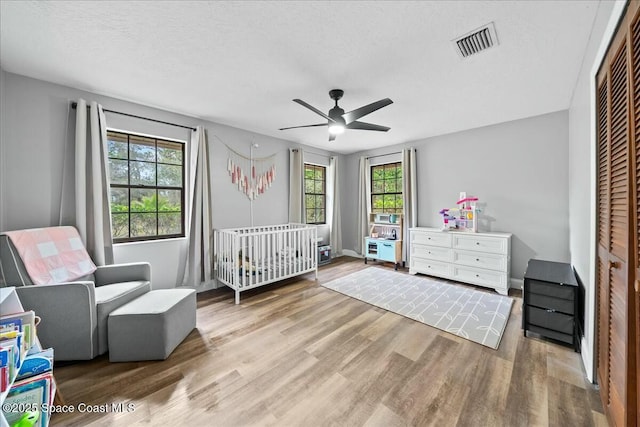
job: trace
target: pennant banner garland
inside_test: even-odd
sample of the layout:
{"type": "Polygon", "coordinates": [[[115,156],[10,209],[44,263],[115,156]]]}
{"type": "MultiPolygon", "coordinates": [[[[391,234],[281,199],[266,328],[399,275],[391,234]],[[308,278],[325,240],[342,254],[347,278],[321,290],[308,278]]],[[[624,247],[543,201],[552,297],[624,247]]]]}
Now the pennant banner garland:
{"type": "Polygon", "coordinates": [[[260,158],[248,158],[235,151],[227,146],[229,152],[227,168],[232,183],[237,185],[238,191],[242,192],[251,200],[253,200],[270,188],[275,179],[276,173],[276,168],[274,164],[275,154],[268,157],[260,158]]]}

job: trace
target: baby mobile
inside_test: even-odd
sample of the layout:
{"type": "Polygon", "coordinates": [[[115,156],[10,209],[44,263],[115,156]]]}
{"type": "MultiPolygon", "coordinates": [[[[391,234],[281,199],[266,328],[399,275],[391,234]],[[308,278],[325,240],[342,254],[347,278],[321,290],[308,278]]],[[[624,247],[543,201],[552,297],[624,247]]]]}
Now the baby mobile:
{"type": "Polygon", "coordinates": [[[266,157],[258,158],[253,158],[253,149],[258,148],[258,144],[251,143],[250,157],[247,157],[237,152],[225,144],[228,150],[228,163],[227,168],[232,183],[237,185],[238,191],[242,192],[251,200],[253,200],[270,188],[275,178],[276,170],[274,163],[275,154],[266,157]]]}

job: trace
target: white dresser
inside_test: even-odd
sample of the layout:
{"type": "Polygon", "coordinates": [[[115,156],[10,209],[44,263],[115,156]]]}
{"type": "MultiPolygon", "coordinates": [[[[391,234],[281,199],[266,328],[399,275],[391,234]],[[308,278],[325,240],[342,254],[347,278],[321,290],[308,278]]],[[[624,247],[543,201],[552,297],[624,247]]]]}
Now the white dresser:
{"type": "Polygon", "coordinates": [[[421,273],[476,285],[493,288],[502,295],[507,295],[510,281],[510,267],[511,233],[479,233],[444,231],[434,228],[410,228],[410,274],[421,273]]]}

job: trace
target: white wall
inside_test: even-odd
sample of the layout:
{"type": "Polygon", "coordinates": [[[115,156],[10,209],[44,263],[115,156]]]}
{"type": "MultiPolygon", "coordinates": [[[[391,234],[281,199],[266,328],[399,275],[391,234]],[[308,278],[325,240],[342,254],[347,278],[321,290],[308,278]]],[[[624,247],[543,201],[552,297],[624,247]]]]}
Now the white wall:
{"type": "Polygon", "coordinates": [[[624,2],[605,2],[600,2],[583,62],[573,95],[569,113],[569,178],[570,250],[571,262],[585,290],[584,299],[585,303],[584,336],[582,344],[582,357],[588,379],[595,382],[595,316],[596,296],[595,273],[595,131],[595,74],[624,6],[624,2]]]}
{"type": "MultiPolygon", "coordinates": [[[[88,101],[99,101],[104,108],[190,126],[203,125],[208,131],[212,172],[212,211],[214,228],[240,227],[250,225],[250,201],[232,185],[227,172],[227,145],[248,157],[251,142],[261,145],[254,154],[257,158],[274,154],[277,173],[274,185],[253,203],[255,225],[283,223],[288,221],[288,148],[299,145],[290,142],[230,127],[38,80],[2,72],[2,102],[12,107],[3,111],[0,182],[0,203],[3,214],[0,231],[59,224],[60,203],[64,180],[65,195],[73,184],[73,154],[71,150],[75,123],[75,111],[70,109],[70,101],[82,97],[88,101]]],[[[181,280],[186,247],[185,238],[163,241],[120,244],[114,247],[115,262],[149,261],[152,265],[153,287],[173,287],[181,280]]],[[[154,135],[188,140],[188,130],[107,113],[107,125],[114,128],[154,135]]],[[[65,223],[72,223],[72,213],[64,213],[65,223]]],[[[328,242],[328,228],[320,233],[328,242]]],[[[317,153],[328,155],[315,148],[317,153]]]]}
{"type": "MultiPolygon", "coordinates": [[[[4,136],[6,125],[5,115],[6,111],[5,104],[5,71],[0,67],[0,170],[4,170],[5,157],[4,152],[5,137],[4,136]]],[[[4,230],[4,223],[6,204],[2,203],[3,199],[4,180],[2,175],[0,172],[0,230],[4,230]]]]}
{"type": "MultiPolygon", "coordinates": [[[[344,193],[357,195],[358,158],[362,155],[377,155],[399,151],[404,145],[417,147],[418,213],[418,225],[439,227],[441,218],[438,212],[443,208],[454,207],[460,191],[479,197],[483,211],[480,217],[480,231],[499,231],[512,233],[512,278],[522,279],[529,259],[534,258],[569,262],[568,157],[568,112],[562,111],[553,113],[426,139],[409,144],[350,155],[347,159],[350,186],[344,193]]],[[[343,213],[343,248],[354,249],[361,246],[355,239],[357,201],[352,198],[345,203],[343,213]]]]}

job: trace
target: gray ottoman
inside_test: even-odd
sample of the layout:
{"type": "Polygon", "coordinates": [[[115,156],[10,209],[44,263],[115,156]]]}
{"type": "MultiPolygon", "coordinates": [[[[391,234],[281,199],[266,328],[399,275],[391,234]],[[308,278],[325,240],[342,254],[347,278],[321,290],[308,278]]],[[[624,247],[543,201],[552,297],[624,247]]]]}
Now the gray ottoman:
{"type": "Polygon", "coordinates": [[[192,289],[163,289],[150,291],[110,313],[108,320],[108,336],[109,358],[111,362],[154,360],[165,360],[172,352],[196,326],[196,292],[192,289]]]}

